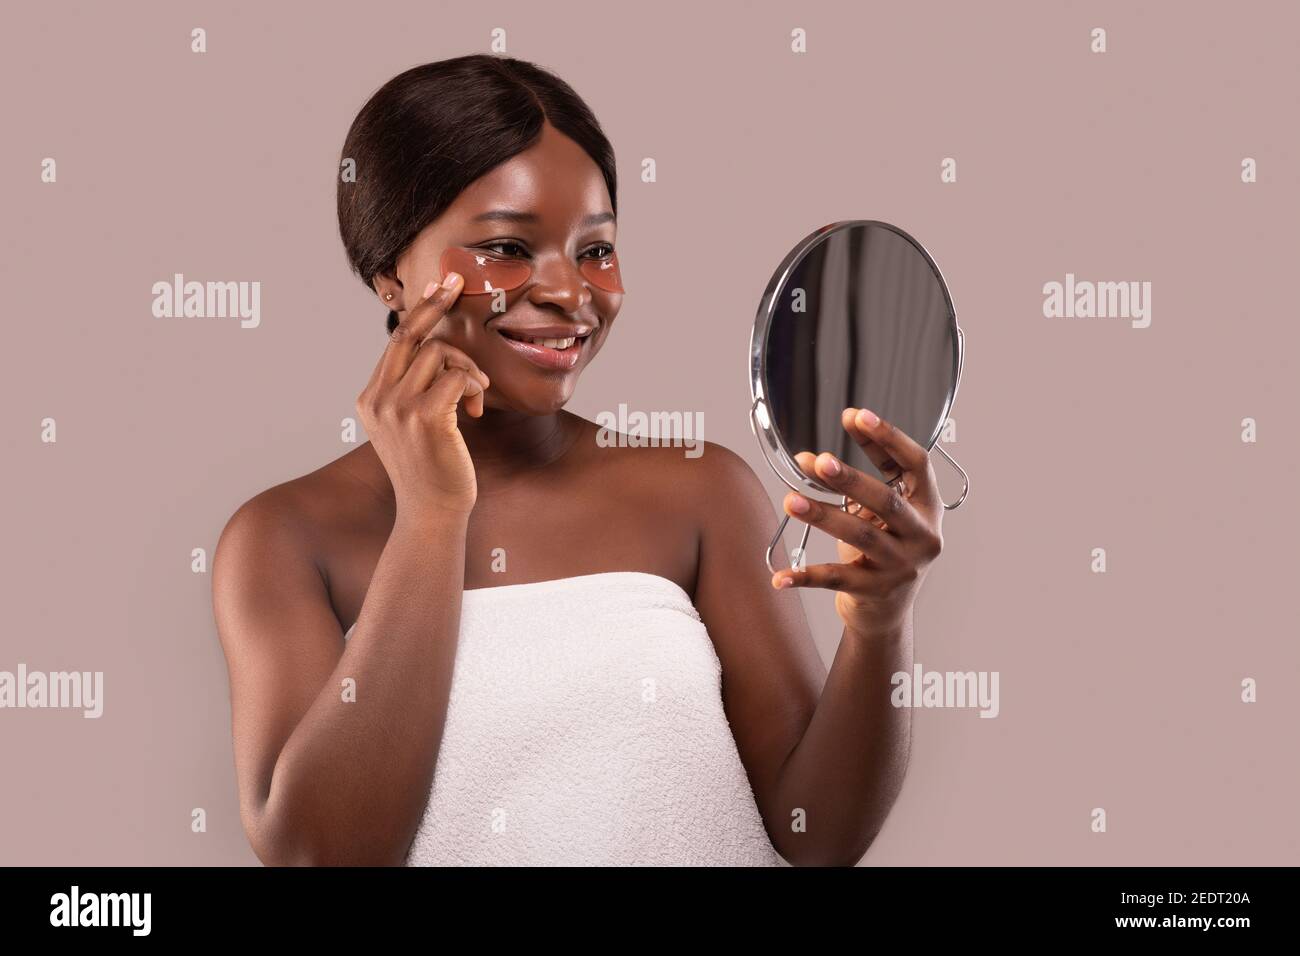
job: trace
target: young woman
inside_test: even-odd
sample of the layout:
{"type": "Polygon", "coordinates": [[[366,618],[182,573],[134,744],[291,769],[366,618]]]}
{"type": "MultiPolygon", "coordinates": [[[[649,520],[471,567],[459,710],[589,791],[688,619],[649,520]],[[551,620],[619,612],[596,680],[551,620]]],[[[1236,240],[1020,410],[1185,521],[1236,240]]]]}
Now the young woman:
{"type": "Polygon", "coordinates": [[[389,308],[389,340],[355,404],[370,441],[315,471],[262,492],[238,508],[220,537],[214,565],[214,612],[229,668],[241,815],[253,849],[266,864],[773,864],[854,865],[868,849],[900,788],[909,754],[910,712],[890,706],[891,674],[911,670],[911,608],[928,566],[940,551],[942,506],[926,451],[866,410],[845,409],[843,427],[874,456],[891,458],[907,473],[902,494],[824,454],[802,453],[799,465],[854,501],[853,514],[789,493],[784,510],[840,540],[840,562],[769,576],[761,560],[774,519],[764,488],[739,456],[711,442],[697,459],[673,447],[633,447],[597,440],[598,426],[564,410],[580,375],[609,339],[624,296],[615,250],[617,189],[613,152],[585,103],[555,75],[518,59],[472,55],[416,67],[387,82],[358,114],[345,141],[337,211],[351,266],[389,308]],[[809,634],[796,587],[832,588],[845,629],[828,676],[809,634]]]}

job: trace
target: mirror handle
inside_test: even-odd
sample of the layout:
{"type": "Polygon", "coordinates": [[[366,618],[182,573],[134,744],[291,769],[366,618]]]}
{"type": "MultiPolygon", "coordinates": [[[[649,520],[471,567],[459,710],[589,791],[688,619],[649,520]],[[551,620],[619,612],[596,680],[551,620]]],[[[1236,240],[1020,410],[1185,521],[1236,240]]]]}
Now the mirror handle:
{"type": "Polygon", "coordinates": [[[961,494],[956,501],[950,504],[946,502],[942,503],[945,510],[953,510],[960,506],[967,496],[970,488],[970,481],[968,475],[964,470],[946,451],[941,445],[936,443],[935,447],[961,476],[963,480],[963,489],[961,494]]]}
{"type": "MultiPolygon", "coordinates": [[[[767,548],[765,554],[766,563],[770,572],[775,574],[777,570],[772,561],[773,552],[781,540],[786,527],[790,519],[789,515],[783,515],[775,534],[767,548]]],[[[804,524],[799,547],[795,553],[796,557],[806,554],[806,549],[812,525],[804,524]]],[[[791,567],[795,568],[800,562],[796,560],[792,562],[791,567]]]]}
{"type": "MultiPolygon", "coordinates": [[[[943,502],[944,510],[954,510],[962,504],[968,495],[970,486],[969,477],[960,464],[951,457],[941,445],[936,444],[935,447],[961,475],[963,480],[963,491],[954,503],[943,502]]],[[[765,552],[766,565],[771,573],[775,574],[777,570],[773,563],[773,554],[790,520],[790,516],[783,514],[775,533],[765,552]]],[[[811,527],[805,523],[801,537],[799,547],[795,553],[796,557],[805,555],[811,527]]],[[[847,510],[848,498],[842,496],[841,509],[847,510]]],[[[900,475],[886,483],[891,485],[903,476],[900,475]]],[[[797,560],[791,563],[792,568],[798,564],[797,560]]]]}
{"type": "MultiPolygon", "coordinates": [[[[943,506],[946,511],[955,510],[964,502],[968,495],[970,487],[969,477],[960,464],[937,442],[934,446],[961,476],[963,481],[963,489],[957,500],[951,503],[943,502],[943,506]]],[[[783,514],[775,533],[765,552],[765,562],[770,572],[775,574],[777,570],[773,563],[772,556],[790,520],[790,516],[783,514]]],[[[799,557],[806,555],[806,549],[811,529],[811,525],[804,525],[799,547],[794,556],[799,557]]],[[[756,399],[751,406],[749,418],[751,430],[758,438],[758,427],[754,417],[760,400],[756,399]]],[[[903,476],[898,475],[886,483],[891,485],[903,476]]],[[[841,509],[847,509],[847,497],[841,503],[841,509]]],[[[769,458],[768,464],[782,477],[769,458]]],[[[790,485],[789,481],[783,478],[786,484],[790,485]]],[[[792,567],[797,563],[792,561],[792,567]]]]}

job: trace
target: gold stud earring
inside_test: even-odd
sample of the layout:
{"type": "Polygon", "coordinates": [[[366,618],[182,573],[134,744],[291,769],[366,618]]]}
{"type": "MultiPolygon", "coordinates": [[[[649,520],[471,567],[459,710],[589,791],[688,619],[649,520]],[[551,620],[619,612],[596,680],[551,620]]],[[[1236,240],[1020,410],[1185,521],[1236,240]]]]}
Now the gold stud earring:
{"type": "Polygon", "coordinates": [[[384,297],[386,301],[391,301],[394,297],[394,293],[390,292],[386,293],[384,297]]]}

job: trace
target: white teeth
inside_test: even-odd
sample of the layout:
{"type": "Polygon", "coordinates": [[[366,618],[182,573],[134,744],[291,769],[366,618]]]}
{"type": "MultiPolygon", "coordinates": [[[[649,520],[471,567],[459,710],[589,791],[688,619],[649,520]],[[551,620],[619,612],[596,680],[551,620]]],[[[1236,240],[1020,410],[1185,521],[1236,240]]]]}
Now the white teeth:
{"type": "Polygon", "coordinates": [[[502,334],[509,338],[535,345],[560,350],[570,349],[582,336],[573,336],[561,338],[536,336],[530,336],[521,332],[502,330],[502,334]]]}

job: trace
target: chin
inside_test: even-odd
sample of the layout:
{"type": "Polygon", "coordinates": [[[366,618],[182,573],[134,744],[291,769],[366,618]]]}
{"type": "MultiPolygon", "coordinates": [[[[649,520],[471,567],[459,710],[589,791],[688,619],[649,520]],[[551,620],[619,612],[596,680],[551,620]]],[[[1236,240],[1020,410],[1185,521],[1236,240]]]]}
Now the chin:
{"type": "Polygon", "coordinates": [[[488,409],[496,409],[509,410],[525,414],[538,416],[556,413],[564,407],[571,397],[574,390],[571,386],[548,392],[535,391],[526,394],[510,393],[499,393],[493,402],[489,403],[488,409]]]}

